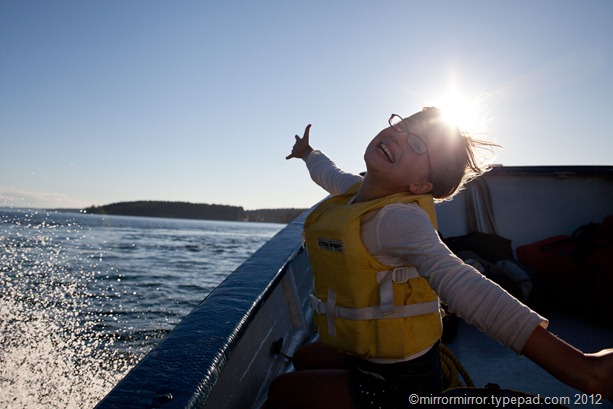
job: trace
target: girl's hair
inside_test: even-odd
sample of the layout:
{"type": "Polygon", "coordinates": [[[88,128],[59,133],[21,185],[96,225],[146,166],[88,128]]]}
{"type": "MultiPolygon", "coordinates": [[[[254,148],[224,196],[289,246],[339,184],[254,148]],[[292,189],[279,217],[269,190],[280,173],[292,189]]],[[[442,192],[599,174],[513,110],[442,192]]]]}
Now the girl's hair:
{"type": "Polygon", "coordinates": [[[428,107],[413,115],[423,123],[427,135],[426,142],[432,142],[434,134],[438,140],[439,136],[443,140],[436,144],[436,162],[431,164],[432,169],[431,180],[433,187],[430,192],[437,201],[443,201],[451,199],[454,195],[461,191],[468,182],[486,172],[492,167],[483,159],[481,150],[487,150],[492,154],[494,147],[500,147],[500,145],[488,141],[476,139],[465,133],[460,131],[458,127],[445,121],[441,110],[434,107],[428,107]]]}

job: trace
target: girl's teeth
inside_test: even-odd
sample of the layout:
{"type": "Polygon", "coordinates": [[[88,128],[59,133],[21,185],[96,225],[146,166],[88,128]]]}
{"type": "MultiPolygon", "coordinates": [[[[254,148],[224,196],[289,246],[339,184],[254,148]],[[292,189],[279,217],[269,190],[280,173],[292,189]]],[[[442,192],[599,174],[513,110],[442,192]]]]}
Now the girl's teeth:
{"type": "Polygon", "coordinates": [[[388,158],[391,163],[394,163],[394,159],[392,154],[390,150],[388,149],[386,145],[382,143],[380,146],[380,148],[387,158],[388,158]]]}

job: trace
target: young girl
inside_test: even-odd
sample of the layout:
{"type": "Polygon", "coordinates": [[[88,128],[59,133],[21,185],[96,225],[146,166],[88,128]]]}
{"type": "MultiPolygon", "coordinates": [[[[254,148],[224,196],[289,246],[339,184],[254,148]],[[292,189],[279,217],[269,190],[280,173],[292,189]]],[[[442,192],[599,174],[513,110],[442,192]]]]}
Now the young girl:
{"type": "Polygon", "coordinates": [[[488,169],[477,164],[475,149],[492,145],[474,140],[443,121],[439,109],[427,108],[405,119],[393,114],[387,127],[371,141],[364,154],[367,172],[363,177],[343,172],[320,151],[313,150],[309,143],[310,124],[301,139],[298,135],[291,153],[286,159],[303,158],[313,180],[332,195],[315,209],[305,221],[305,240],[313,271],[314,289],[311,301],[320,340],[301,349],[294,358],[295,371],[277,378],[270,387],[268,405],[273,408],[390,408],[409,407],[409,394],[424,396],[441,393],[441,373],[437,347],[442,332],[439,297],[456,313],[517,353],[527,356],[562,381],[583,391],[613,398],[613,348],[594,354],[586,354],[561,341],[546,330],[548,322],[457,257],[441,242],[437,233],[433,201],[449,199],[468,182],[488,169]]]}

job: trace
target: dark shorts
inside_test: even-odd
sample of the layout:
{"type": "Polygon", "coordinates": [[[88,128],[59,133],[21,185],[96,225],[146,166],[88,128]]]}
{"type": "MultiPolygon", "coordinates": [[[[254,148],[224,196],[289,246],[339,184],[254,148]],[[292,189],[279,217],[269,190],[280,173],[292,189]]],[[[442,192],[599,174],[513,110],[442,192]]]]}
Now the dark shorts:
{"type": "Polygon", "coordinates": [[[437,343],[426,354],[411,361],[389,364],[377,364],[357,358],[351,371],[351,390],[355,405],[359,409],[381,409],[414,408],[417,406],[409,404],[409,398],[412,393],[421,396],[440,395],[442,388],[442,378],[441,367],[437,343]]]}

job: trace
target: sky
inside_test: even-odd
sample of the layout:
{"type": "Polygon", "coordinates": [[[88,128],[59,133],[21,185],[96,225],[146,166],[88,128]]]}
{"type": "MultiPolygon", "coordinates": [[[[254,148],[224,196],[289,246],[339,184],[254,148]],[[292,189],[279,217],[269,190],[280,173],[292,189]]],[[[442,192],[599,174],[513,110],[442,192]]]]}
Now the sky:
{"type": "Polygon", "coordinates": [[[310,179],[302,160],[285,160],[297,135],[310,123],[312,147],[323,151],[347,172],[364,172],[363,153],[368,143],[386,124],[391,112],[406,116],[432,105],[463,112],[458,121],[463,130],[502,144],[493,161],[507,166],[556,165],[613,165],[611,125],[613,110],[613,6],[612,0],[416,1],[313,0],[307,1],[132,1],[0,0],[0,206],[47,208],[76,208],[135,200],[161,200],[241,206],[247,209],[309,207],[326,195],[310,179]]]}

